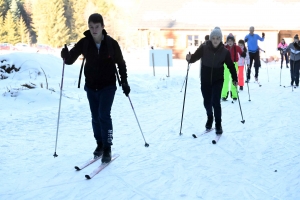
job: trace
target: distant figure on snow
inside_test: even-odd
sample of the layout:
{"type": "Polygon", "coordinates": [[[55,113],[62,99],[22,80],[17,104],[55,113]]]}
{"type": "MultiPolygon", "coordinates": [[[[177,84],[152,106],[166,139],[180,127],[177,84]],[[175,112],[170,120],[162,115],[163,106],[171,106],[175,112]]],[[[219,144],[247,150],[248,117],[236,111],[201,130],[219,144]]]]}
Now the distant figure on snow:
{"type": "Polygon", "coordinates": [[[288,45],[286,44],[284,39],[282,38],[281,42],[278,44],[278,50],[280,51],[281,57],[281,69],[282,67],[284,58],[285,58],[286,64],[286,68],[290,68],[289,67],[288,65],[289,61],[287,53],[287,49],[288,45]]]}
{"type": "MultiPolygon", "coordinates": [[[[235,39],[232,33],[230,33],[227,37],[225,48],[230,51],[231,58],[235,66],[237,72],[238,70],[238,63],[237,63],[240,57],[246,58],[246,52],[243,51],[240,47],[235,44],[235,39]]],[[[221,96],[223,101],[226,101],[230,93],[230,95],[233,100],[237,100],[237,87],[233,85],[232,79],[231,79],[229,70],[228,69],[225,63],[224,66],[224,82],[221,96]]]]}
{"type": "Polygon", "coordinates": [[[245,44],[244,40],[240,40],[238,42],[238,46],[243,50],[241,51],[246,52],[246,57],[239,57],[238,64],[238,84],[240,88],[240,90],[243,90],[244,82],[244,70],[245,62],[249,68],[250,61],[249,56],[249,54],[245,45],[245,44]]]}
{"type": "Polygon", "coordinates": [[[206,44],[207,41],[209,41],[209,35],[206,35],[205,38],[205,40],[203,44],[206,44]]]}
{"type": "Polygon", "coordinates": [[[298,88],[299,84],[299,78],[300,60],[300,46],[299,37],[297,33],[294,37],[294,42],[290,44],[289,45],[287,49],[288,53],[289,51],[290,59],[290,65],[291,81],[291,85],[292,87],[295,82],[295,84],[298,88]]]}
{"type": "Polygon", "coordinates": [[[258,40],[263,41],[264,41],[265,35],[264,31],[261,38],[258,34],[254,34],[254,28],[252,25],[249,30],[250,34],[246,35],[244,40],[248,43],[248,50],[250,58],[250,64],[247,70],[247,80],[245,81],[249,82],[251,73],[251,69],[253,61],[255,61],[254,65],[255,69],[255,80],[258,81],[259,65],[260,64],[259,57],[259,53],[258,40]]]}

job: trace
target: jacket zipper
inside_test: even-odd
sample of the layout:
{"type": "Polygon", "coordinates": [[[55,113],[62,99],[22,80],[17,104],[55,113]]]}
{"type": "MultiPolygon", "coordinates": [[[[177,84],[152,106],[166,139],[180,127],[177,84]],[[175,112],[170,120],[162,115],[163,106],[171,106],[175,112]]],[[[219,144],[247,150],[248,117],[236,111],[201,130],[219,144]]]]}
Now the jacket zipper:
{"type": "Polygon", "coordinates": [[[212,77],[214,65],[215,55],[215,54],[214,52],[213,63],[211,73],[211,86],[212,84],[212,77]]]}
{"type": "Polygon", "coordinates": [[[220,50],[220,46],[214,54],[213,61],[213,63],[211,73],[211,86],[212,84],[212,77],[213,73],[214,63],[216,53],[220,50]]]}

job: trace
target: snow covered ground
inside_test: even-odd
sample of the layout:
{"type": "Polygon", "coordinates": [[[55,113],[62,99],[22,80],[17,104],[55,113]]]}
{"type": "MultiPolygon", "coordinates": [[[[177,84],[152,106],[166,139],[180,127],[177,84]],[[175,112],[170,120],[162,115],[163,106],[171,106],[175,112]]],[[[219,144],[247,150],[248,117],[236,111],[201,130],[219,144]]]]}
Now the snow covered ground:
{"type": "MultiPolygon", "coordinates": [[[[119,157],[91,180],[86,180],[84,175],[89,173],[100,164],[100,160],[81,171],[75,171],[74,166],[80,164],[91,157],[96,145],[93,137],[88,102],[83,88],[84,77],[80,89],[77,88],[80,61],[71,66],[66,66],[65,71],[57,151],[58,157],[54,158],[55,145],[62,66],[62,59],[53,55],[33,53],[7,53],[0,55],[1,65],[8,64],[21,67],[20,72],[9,74],[7,79],[0,80],[0,138],[0,150],[1,154],[0,165],[0,200],[35,199],[191,199],[234,199],[295,200],[300,199],[300,89],[285,88],[280,86],[280,72],[279,63],[262,64],[259,77],[262,87],[252,81],[249,85],[250,89],[250,102],[246,84],[243,91],[239,93],[245,124],[240,123],[242,119],[238,103],[222,102],[224,134],[217,145],[210,143],[215,136],[213,132],[195,139],[191,135],[203,132],[206,119],[200,87],[199,74],[199,63],[192,64],[189,73],[182,136],[179,133],[184,91],[180,92],[186,74],[187,64],[184,60],[174,60],[174,67],[170,67],[170,77],[166,77],[168,68],[156,67],[154,77],[152,67],[149,67],[146,56],[136,60],[133,55],[125,55],[128,67],[128,80],[132,90],[130,96],[149,148],[145,148],[143,139],[129,102],[120,88],[118,88],[112,110],[112,116],[114,127],[114,138],[113,153],[120,153],[119,157]],[[35,90],[20,86],[26,84],[36,84],[35,90]]],[[[282,73],[282,85],[289,85],[290,81],[289,69],[283,68],[282,73]]]]}

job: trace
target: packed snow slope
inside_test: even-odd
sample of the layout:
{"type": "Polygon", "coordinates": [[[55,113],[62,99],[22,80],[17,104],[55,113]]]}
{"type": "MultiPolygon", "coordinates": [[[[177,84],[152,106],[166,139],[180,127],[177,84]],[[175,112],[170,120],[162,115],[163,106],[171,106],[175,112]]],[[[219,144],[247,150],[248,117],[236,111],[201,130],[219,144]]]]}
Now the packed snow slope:
{"type": "Polygon", "coordinates": [[[290,84],[290,70],[283,67],[280,81],[280,63],[262,63],[259,76],[261,87],[254,81],[253,75],[248,89],[246,84],[239,94],[243,118],[241,114],[239,103],[230,101],[222,102],[223,135],[216,145],[211,144],[216,134],[212,132],[194,139],[191,135],[203,133],[206,117],[200,88],[199,63],[191,64],[188,77],[184,115],[182,129],[183,134],[179,136],[184,93],[181,89],[187,72],[187,63],[183,60],[173,60],[174,66],[170,67],[170,77],[166,76],[168,71],[166,67],[155,67],[155,77],[153,73],[153,67],[149,66],[148,57],[125,54],[128,70],[128,81],[131,87],[130,97],[146,140],[150,147],[146,147],[128,98],[122,92],[121,88],[117,89],[111,115],[114,127],[114,141],[112,152],[120,154],[118,158],[91,180],[86,180],[84,175],[92,172],[101,163],[101,160],[80,171],[75,171],[74,166],[79,165],[91,157],[96,146],[92,131],[90,110],[84,89],[84,76],[81,82],[81,89],[77,88],[81,60],[65,67],[57,146],[56,152],[59,156],[54,158],[61,81],[63,64],[62,59],[55,55],[32,53],[8,53],[0,55],[1,66],[14,66],[21,70],[9,74],[1,71],[8,78],[0,80],[0,138],[0,150],[1,154],[0,165],[0,200],[65,199],[128,199],[132,200],[145,199],[210,199],[231,200],[235,199],[294,200],[300,199],[300,92],[300,88],[284,87],[290,84]],[[25,84],[36,87],[29,90],[25,84]]]}

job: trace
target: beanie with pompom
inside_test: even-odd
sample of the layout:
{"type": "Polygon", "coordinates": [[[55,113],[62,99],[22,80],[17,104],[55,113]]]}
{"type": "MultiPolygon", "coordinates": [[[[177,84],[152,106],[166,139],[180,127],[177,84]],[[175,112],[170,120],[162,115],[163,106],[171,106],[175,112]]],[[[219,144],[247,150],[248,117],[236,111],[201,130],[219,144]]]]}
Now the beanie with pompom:
{"type": "Polygon", "coordinates": [[[220,28],[219,27],[215,27],[210,34],[210,40],[212,40],[212,37],[215,36],[220,38],[222,42],[222,33],[220,28]]]}

